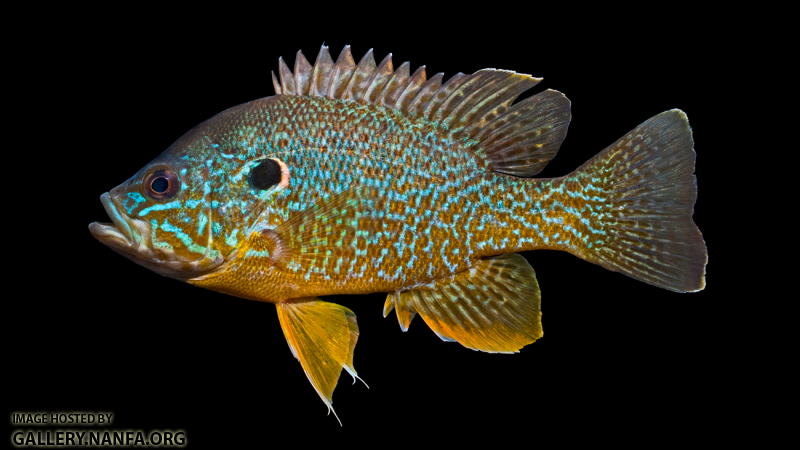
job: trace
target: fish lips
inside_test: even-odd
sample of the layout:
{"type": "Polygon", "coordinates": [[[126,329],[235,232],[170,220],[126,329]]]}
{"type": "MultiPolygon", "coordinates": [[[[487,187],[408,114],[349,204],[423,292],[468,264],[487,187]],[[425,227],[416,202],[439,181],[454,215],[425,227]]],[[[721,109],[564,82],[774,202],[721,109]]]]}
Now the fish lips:
{"type": "Polygon", "coordinates": [[[94,222],[89,225],[89,230],[94,237],[105,244],[113,248],[124,247],[131,247],[130,250],[133,251],[135,246],[138,246],[138,242],[135,242],[134,235],[130,225],[123,217],[120,213],[118,208],[111,199],[107,192],[100,196],[100,200],[102,204],[113,224],[94,222]]]}
{"type": "Polygon", "coordinates": [[[89,225],[89,230],[94,237],[114,251],[140,265],[162,275],[185,281],[194,277],[206,274],[220,266],[224,260],[220,255],[204,255],[201,259],[190,261],[182,260],[173,253],[165,250],[155,250],[150,246],[149,225],[145,222],[127,217],[120,212],[120,208],[109,193],[103,193],[100,198],[102,204],[113,223],[106,223],[94,222],[89,225]]]}
{"type": "Polygon", "coordinates": [[[147,233],[146,224],[140,221],[128,218],[120,212],[120,208],[108,192],[100,195],[100,200],[109,217],[113,223],[92,222],[89,226],[90,233],[101,242],[119,254],[146,268],[165,276],[174,276],[178,274],[172,272],[170,267],[166,267],[163,261],[143,242],[142,235],[147,233]]]}

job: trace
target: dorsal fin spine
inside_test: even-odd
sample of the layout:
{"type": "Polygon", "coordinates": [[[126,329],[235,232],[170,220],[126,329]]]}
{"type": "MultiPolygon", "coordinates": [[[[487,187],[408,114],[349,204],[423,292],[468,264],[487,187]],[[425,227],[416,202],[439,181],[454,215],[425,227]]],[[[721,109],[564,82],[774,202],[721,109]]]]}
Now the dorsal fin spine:
{"type": "Polygon", "coordinates": [[[348,82],[344,92],[343,99],[352,99],[354,100],[361,96],[366,89],[369,80],[376,67],[372,48],[362,57],[362,59],[354,70],[348,82]]]}
{"type": "Polygon", "coordinates": [[[324,97],[327,93],[330,81],[330,77],[334,67],[334,63],[331,57],[327,46],[323,45],[316,59],[311,78],[312,80],[310,90],[310,95],[324,97]]]}
{"type": "Polygon", "coordinates": [[[274,71],[271,72],[272,78],[272,80],[276,96],[277,95],[282,95],[282,89],[275,75],[274,71]]]}
{"type": "Polygon", "coordinates": [[[546,91],[512,106],[515,100],[520,94],[538,83],[541,79],[505,70],[483,69],[471,75],[457,74],[442,84],[443,76],[441,72],[427,81],[425,66],[420,67],[409,77],[410,64],[406,61],[393,71],[392,54],[387,55],[376,67],[372,48],[368,51],[356,66],[349,46],[345,46],[334,64],[324,43],[312,68],[300,50],[297,54],[293,74],[279,57],[279,79],[272,73],[273,83],[277,95],[321,96],[333,99],[373,104],[423,118],[435,127],[467,146],[475,146],[475,155],[486,160],[490,169],[515,176],[532,176],[541,171],[557,152],[565,136],[570,117],[568,100],[561,94],[554,91],[546,91]]]}
{"type": "Polygon", "coordinates": [[[429,79],[419,89],[408,107],[408,112],[412,114],[418,114],[420,109],[424,108],[441,85],[444,74],[440,72],[429,79]]]}
{"type": "Polygon", "coordinates": [[[463,83],[469,79],[469,76],[459,72],[445,82],[434,94],[422,111],[423,116],[431,118],[435,115],[444,101],[449,97],[450,93],[463,83]]]}
{"type": "Polygon", "coordinates": [[[295,85],[295,95],[309,95],[310,82],[309,80],[311,73],[312,67],[303,54],[302,51],[298,51],[296,56],[294,69],[295,85]]]}
{"type": "Polygon", "coordinates": [[[327,97],[337,99],[341,99],[352,72],[355,67],[355,63],[353,59],[349,45],[344,47],[337,60],[333,71],[331,75],[330,85],[327,97]]]}
{"type": "Polygon", "coordinates": [[[283,95],[295,95],[294,77],[292,73],[288,68],[281,56],[279,59],[279,73],[281,81],[281,84],[283,95]]]}
{"type": "Polygon", "coordinates": [[[392,73],[381,91],[375,99],[375,104],[383,106],[387,106],[387,97],[397,90],[397,85],[401,83],[405,79],[403,75],[408,76],[408,68],[410,64],[406,61],[392,73]]]}
{"type": "Polygon", "coordinates": [[[405,62],[399,66],[390,77],[383,89],[376,100],[376,104],[391,108],[396,100],[395,93],[397,93],[400,87],[405,86],[407,79],[408,81],[410,62],[405,62]]]}
{"type": "Polygon", "coordinates": [[[392,61],[392,55],[390,52],[377,67],[369,81],[362,97],[356,100],[364,100],[369,103],[374,103],[378,96],[381,92],[386,82],[394,71],[392,61]]]}
{"type": "Polygon", "coordinates": [[[408,111],[408,106],[416,95],[417,92],[427,79],[425,70],[427,66],[420,66],[411,76],[394,106],[394,108],[403,111],[408,111]]]}

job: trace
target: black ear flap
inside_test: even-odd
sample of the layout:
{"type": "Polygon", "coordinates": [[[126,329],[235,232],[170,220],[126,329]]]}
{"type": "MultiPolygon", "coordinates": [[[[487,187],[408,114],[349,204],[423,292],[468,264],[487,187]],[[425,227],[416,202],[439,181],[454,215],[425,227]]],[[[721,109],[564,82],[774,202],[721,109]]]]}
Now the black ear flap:
{"type": "Polygon", "coordinates": [[[254,187],[263,190],[268,189],[281,182],[282,174],[281,167],[275,160],[269,159],[265,159],[258,165],[251,169],[248,179],[249,183],[254,187]]]}

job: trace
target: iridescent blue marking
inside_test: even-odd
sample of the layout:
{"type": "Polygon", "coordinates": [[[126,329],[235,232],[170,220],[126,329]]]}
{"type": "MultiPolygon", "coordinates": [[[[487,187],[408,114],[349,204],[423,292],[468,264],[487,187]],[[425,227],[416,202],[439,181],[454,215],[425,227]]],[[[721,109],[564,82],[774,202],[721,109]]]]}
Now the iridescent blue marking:
{"type": "Polygon", "coordinates": [[[136,208],[139,204],[147,201],[142,195],[137,192],[128,192],[127,197],[123,203],[123,206],[126,210],[129,215],[132,214],[132,210],[136,208]],[[129,200],[133,200],[134,202],[132,205],[128,206],[129,200]]]}
{"type": "Polygon", "coordinates": [[[145,216],[152,211],[156,211],[172,209],[180,208],[182,202],[177,200],[175,201],[163,204],[156,204],[140,211],[138,215],[140,216],[145,216]]]}

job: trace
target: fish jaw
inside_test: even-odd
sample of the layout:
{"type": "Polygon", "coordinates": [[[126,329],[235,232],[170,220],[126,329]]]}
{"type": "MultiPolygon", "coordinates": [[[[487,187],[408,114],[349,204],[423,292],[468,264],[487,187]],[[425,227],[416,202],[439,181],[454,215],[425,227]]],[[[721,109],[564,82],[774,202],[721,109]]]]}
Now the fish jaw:
{"type": "Polygon", "coordinates": [[[113,223],[92,222],[89,226],[90,233],[98,240],[116,252],[138,264],[162,275],[183,281],[209,272],[220,266],[223,260],[217,252],[213,255],[207,254],[197,260],[186,260],[180,257],[173,252],[165,249],[157,249],[152,246],[150,240],[150,224],[145,221],[134,219],[120,212],[121,208],[109,193],[103,193],[99,199],[113,223]]]}
{"type": "Polygon", "coordinates": [[[114,248],[127,249],[134,252],[141,240],[141,234],[137,235],[138,239],[134,239],[134,234],[130,224],[120,213],[118,208],[111,199],[108,192],[101,195],[100,200],[109,217],[114,222],[110,224],[106,223],[93,222],[89,225],[89,229],[93,236],[103,243],[114,248]]]}

